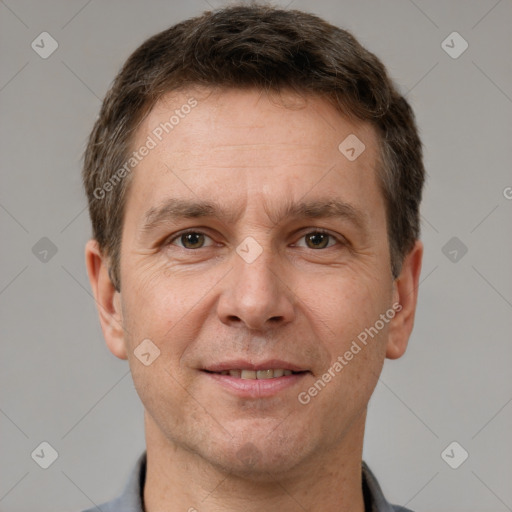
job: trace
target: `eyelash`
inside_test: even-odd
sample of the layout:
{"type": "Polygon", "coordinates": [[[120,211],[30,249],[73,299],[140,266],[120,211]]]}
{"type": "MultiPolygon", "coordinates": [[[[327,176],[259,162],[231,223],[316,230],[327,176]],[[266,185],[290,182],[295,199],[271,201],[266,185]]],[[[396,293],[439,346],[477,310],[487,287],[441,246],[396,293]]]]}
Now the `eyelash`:
{"type": "MultiPolygon", "coordinates": [[[[196,234],[203,235],[208,238],[213,239],[208,235],[200,230],[190,229],[181,232],[165,240],[163,245],[165,246],[176,245],[173,242],[188,234],[196,234]]],[[[342,246],[347,245],[346,241],[321,228],[317,228],[303,234],[298,240],[302,239],[308,235],[315,234],[320,234],[328,236],[332,239],[334,239],[336,243],[342,246]]],[[[200,247],[197,249],[191,249],[181,246],[177,246],[183,249],[190,251],[196,251],[199,249],[203,249],[208,247],[200,247]]],[[[337,244],[329,245],[325,248],[313,249],[311,250],[324,250],[332,247],[337,244]]]]}

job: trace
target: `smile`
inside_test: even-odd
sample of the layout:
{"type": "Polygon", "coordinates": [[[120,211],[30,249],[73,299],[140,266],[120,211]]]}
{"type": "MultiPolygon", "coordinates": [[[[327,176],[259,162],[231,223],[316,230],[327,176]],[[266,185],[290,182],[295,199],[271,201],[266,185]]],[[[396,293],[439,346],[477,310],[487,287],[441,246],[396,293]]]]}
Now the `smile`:
{"type": "Polygon", "coordinates": [[[257,399],[268,398],[283,392],[288,389],[298,385],[306,375],[310,373],[309,371],[294,371],[287,369],[272,369],[262,370],[235,369],[231,370],[223,370],[216,372],[205,370],[200,371],[213,383],[219,386],[230,393],[241,398],[248,399],[257,399]]]}
{"type": "Polygon", "coordinates": [[[295,373],[303,373],[301,372],[294,372],[288,369],[269,369],[259,370],[237,369],[233,369],[229,370],[225,370],[218,372],[208,372],[211,373],[215,373],[221,375],[228,375],[232,377],[243,379],[260,380],[276,378],[287,376],[291,375],[295,373]]]}

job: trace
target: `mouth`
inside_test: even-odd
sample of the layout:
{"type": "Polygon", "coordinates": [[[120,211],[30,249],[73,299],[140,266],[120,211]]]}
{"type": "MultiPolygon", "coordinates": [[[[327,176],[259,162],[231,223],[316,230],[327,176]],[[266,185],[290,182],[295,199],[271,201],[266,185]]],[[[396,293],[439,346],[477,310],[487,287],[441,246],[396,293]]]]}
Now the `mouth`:
{"type": "Polygon", "coordinates": [[[235,378],[258,380],[277,378],[290,375],[310,372],[307,368],[293,363],[278,359],[270,359],[256,363],[240,359],[217,363],[213,363],[201,369],[212,374],[228,375],[235,378]]]}
{"type": "Polygon", "coordinates": [[[306,371],[294,371],[287,369],[274,369],[269,369],[258,370],[240,369],[223,370],[218,372],[207,370],[202,370],[208,373],[229,376],[240,379],[251,380],[262,380],[278,378],[285,376],[288,376],[296,374],[309,373],[306,371]]]}
{"type": "Polygon", "coordinates": [[[246,361],[239,360],[222,363],[214,364],[200,370],[205,376],[209,377],[211,381],[237,396],[245,398],[259,398],[270,397],[298,384],[307,374],[311,374],[311,371],[300,366],[280,360],[271,360],[258,363],[253,363],[246,361]]]}

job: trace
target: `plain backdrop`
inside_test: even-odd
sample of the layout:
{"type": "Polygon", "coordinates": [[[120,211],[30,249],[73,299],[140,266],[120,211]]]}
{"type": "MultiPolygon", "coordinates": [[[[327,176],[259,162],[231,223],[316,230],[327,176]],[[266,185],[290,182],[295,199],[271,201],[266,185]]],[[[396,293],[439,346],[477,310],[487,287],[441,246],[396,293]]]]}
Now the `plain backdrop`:
{"type": "MultiPolygon", "coordinates": [[[[512,510],[512,381],[511,377],[512,277],[512,172],[512,65],[510,60],[512,8],[511,0],[388,0],[384,1],[284,0],[276,4],[309,11],[353,32],[366,47],[379,56],[415,110],[425,148],[425,161],[429,176],[422,208],[422,238],[426,246],[416,325],[405,357],[387,362],[369,408],[364,458],[376,474],[389,500],[421,512],[497,512],[512,510]],[[470,456],[455,470],[451,466],[461,462],[466,451],[470,456]]],[[[0,148],[1,170],[0,207],[1,250],[0,271],[1,349],[0,366],[0,511],[5,512],[78,511],[118,495],[135,461],[144,448],[143,411],[125,361],[117,360],[105,347],[85,271],[83,250],[91,231],[80,176],[82,152],[106,90],[127,56],[149,36],[179,21],[224,4],[216,0],[165,1],[0,0],[0,148]],[[37,464],[42,442],[48,442],[59,455],[47,470],[37,464]],[[46,58],[40,56],[57,44],[58,48],[46,58]]]]}

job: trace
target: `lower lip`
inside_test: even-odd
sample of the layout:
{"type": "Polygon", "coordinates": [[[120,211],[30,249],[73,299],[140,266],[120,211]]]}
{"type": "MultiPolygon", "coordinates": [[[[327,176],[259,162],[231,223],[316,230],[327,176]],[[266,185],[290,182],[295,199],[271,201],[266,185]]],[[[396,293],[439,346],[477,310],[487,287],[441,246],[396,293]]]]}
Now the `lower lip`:
{"type": "Polygon", "coordinates": [[[308,372],[293,374],[285,376],[267,379],[244,379],[215,373],[211,373],[203,371],[202,373],[215,381],[226,389],[241,397],[250,398],[260,398],[273,396],[279,392],[294,386],[306,376],[308,372]]]}

